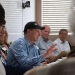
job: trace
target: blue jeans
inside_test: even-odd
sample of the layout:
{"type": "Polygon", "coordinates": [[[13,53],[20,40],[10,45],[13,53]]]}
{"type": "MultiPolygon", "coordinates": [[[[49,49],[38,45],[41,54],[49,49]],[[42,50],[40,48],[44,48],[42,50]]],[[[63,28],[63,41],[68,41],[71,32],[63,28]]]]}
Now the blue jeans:
{"type": "Polygon", "coordinates": [[[33,68],[33,66],[26,66],[16,67],[8,65],[4,65],[6,71],[6,75],[22,75],[27,71],[33,68]]]}

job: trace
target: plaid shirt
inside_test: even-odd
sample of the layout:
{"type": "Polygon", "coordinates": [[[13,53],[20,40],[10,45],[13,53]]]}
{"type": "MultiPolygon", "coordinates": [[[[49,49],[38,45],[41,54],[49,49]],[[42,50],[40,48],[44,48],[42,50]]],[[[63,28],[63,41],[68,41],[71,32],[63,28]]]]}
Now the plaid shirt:
{"type": "Polygon", "coordinates": [[[40,61],[41,63],[43,59],[41,55],[38,54],[38,50],[33,43],[32,46],[27,39],[25,36],[24,38],[20,38],[13,43],[9,48],[6,60],[7,61],[7,65],[18,66],[36,66],[41,65],[40,61]]]}

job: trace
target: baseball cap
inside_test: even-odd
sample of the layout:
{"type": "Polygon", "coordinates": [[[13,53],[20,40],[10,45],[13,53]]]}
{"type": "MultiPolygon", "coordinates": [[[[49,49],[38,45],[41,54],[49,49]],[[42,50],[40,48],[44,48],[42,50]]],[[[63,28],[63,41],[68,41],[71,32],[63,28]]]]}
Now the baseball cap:
{"type": "Polygon", "coordinates": [[[46,28],[41,26],[36,22],[29,22],[25,25],[24,30],[24,32],[27,32],[28,29],[38,29],[42,30],[46,28]]]}

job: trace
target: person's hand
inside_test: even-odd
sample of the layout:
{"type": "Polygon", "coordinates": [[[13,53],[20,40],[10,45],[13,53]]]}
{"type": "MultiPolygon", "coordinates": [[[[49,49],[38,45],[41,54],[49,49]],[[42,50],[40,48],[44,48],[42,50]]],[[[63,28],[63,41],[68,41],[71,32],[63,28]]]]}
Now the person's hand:
{"type": "Polygon", "coordinates": [[[58,44],[55,44],[51,46],[47,49],[48,54],[50,54],[50,55],[55,51],[58,49],[54,47],[58,44]]]}
{"type": "Polygon", "coordinates": [[[57,56],[55,56],[51,54],[52,55],[48,56],[50,57],[45,60],[47,63],[50,63],[54,61],[56,57],[57,56]]]}
{"type": "Polygon", "coordinates": [[[55,45],[50,46],[47,50],[42,56],[45,58],[50,57],[50,56],[53,52],[57,50],[57,48],[53,48],[58,44],[53,44],[55,45]]]}
{"type": "Polygon", "coordinates": [[[46,60],[44,63],[43,61],[41,66],[46,66],[47,64],[46,60]]]}
{"type": "Polygon", "coordinates": [[[55,56],[51,54],[50,56],[49,54],[49,59],[52,61],[55,57],[55,56]]]}

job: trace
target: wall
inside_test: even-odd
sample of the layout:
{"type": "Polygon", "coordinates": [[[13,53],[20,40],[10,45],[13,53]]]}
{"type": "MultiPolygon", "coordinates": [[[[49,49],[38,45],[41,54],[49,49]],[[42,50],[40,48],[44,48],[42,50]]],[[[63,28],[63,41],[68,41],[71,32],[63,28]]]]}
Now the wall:
{"type": "Polygon", "coordinates": [[[23,9],[23,29],[25,25],[25,24],[30,21],[35,21],[35,0],[24,0],[24,2],[29,1],[30,1],[30,7],[25,7],[27,8],[23,9]]]}
{"type": "MultiPolygon", "coordinates": [[[[18,39],[18,38],[23,36],[23,30],[25,25],[28,21],[32,21],[36,20],[41,26],[41,0],[23,0],[23,2],[30,1],[30,7],[28,8],[23,9],[22,12],[23,13],[22,18],[23,19],[22,22],[23,20],[22,25],[22,31],[20,35],[14,34],[16,35],[11,34],[10,36],[9,34],[9,41],[13,41],[17,39],[18,39]]],[[[67,39],[72,45],[73,46],[75,46],[74,42],[72,41],[74,40],[72,36],[69,35],[67,39]]],[[[59,36],[56,35],[50,35],[50,39],[53,41],[59,36]]],[[[3,2],[8,1],[10,0],[8,0],[4,0],[0,1],[1,2],[5,1],[3,2]]],[[[20,8],[22,7],[18,4],[18,5],[20,8]]],[[[22,0],[17,0],[20,1],[22,0]]],[[[12,1],[13,1],[14,0],[12,0],[12,1]]],[[[21,3],[20,2],[20,4],[21,4],[21,3]]]]}
{"type": "MultiPolygon", "coordinates": [[[[30,21],[35,21],[35,0],[23,0],[24,4],[26,1],[30,1],[30,7],[26,7],[25,9],[22,9],[22,31],[18,36],[17,34],[15,35],[12,34],[11,36],[9,33],[9,36],[8,41],[11,42],[9,41],[14,41],[19,38],[22,37],[23,37],[23,32],[25,24],[30,21]],[[14,37],[15,37],[15,38],[14,39],[14,37]]],[[[22,6],[18,3],[19,8],[22,8],[19,6],[22,6]]]]}
{"type": "Polygon", "coordinates": [[[5,10],[5,16],[6,22],[6,26],[8,33],[9,37],[8,38],[9,43],[11,41],[13,41],[21,37],[23,37],[23,30],[26,23],[30,21],[35,21],[35,0],[4,0],[0,0],[0,2],[3,6],[5,10]],[[24,4],[26,1],[30,1],[30,7],[26,7],[25,9],[22,9],[22,1],[23,1],[24,4]]]}
{"type": "Polygon", "coordinates": [[[41,0],[35,0],[35,13],[36,17],[35,15],[35,19],[39,24],[40,26],[41,24],[41,0]]]}
{"type": "MultiPolygon", "coordinates": [[[[36,20],[41,26],[41,0],[36,0],[35,4],[36,3],[35,7],[36,5],[36,12],[37,10],[36,15],[36,20]]],[[[75,42],[75,40],[72,35],[68,35],[67,40],[72,44],[70,45],[75,46],[74,40],[75,42]]],[[[50,34],[49,39],[53,41],[58,38],[58,35],[51,35],[50,34]]]]}

